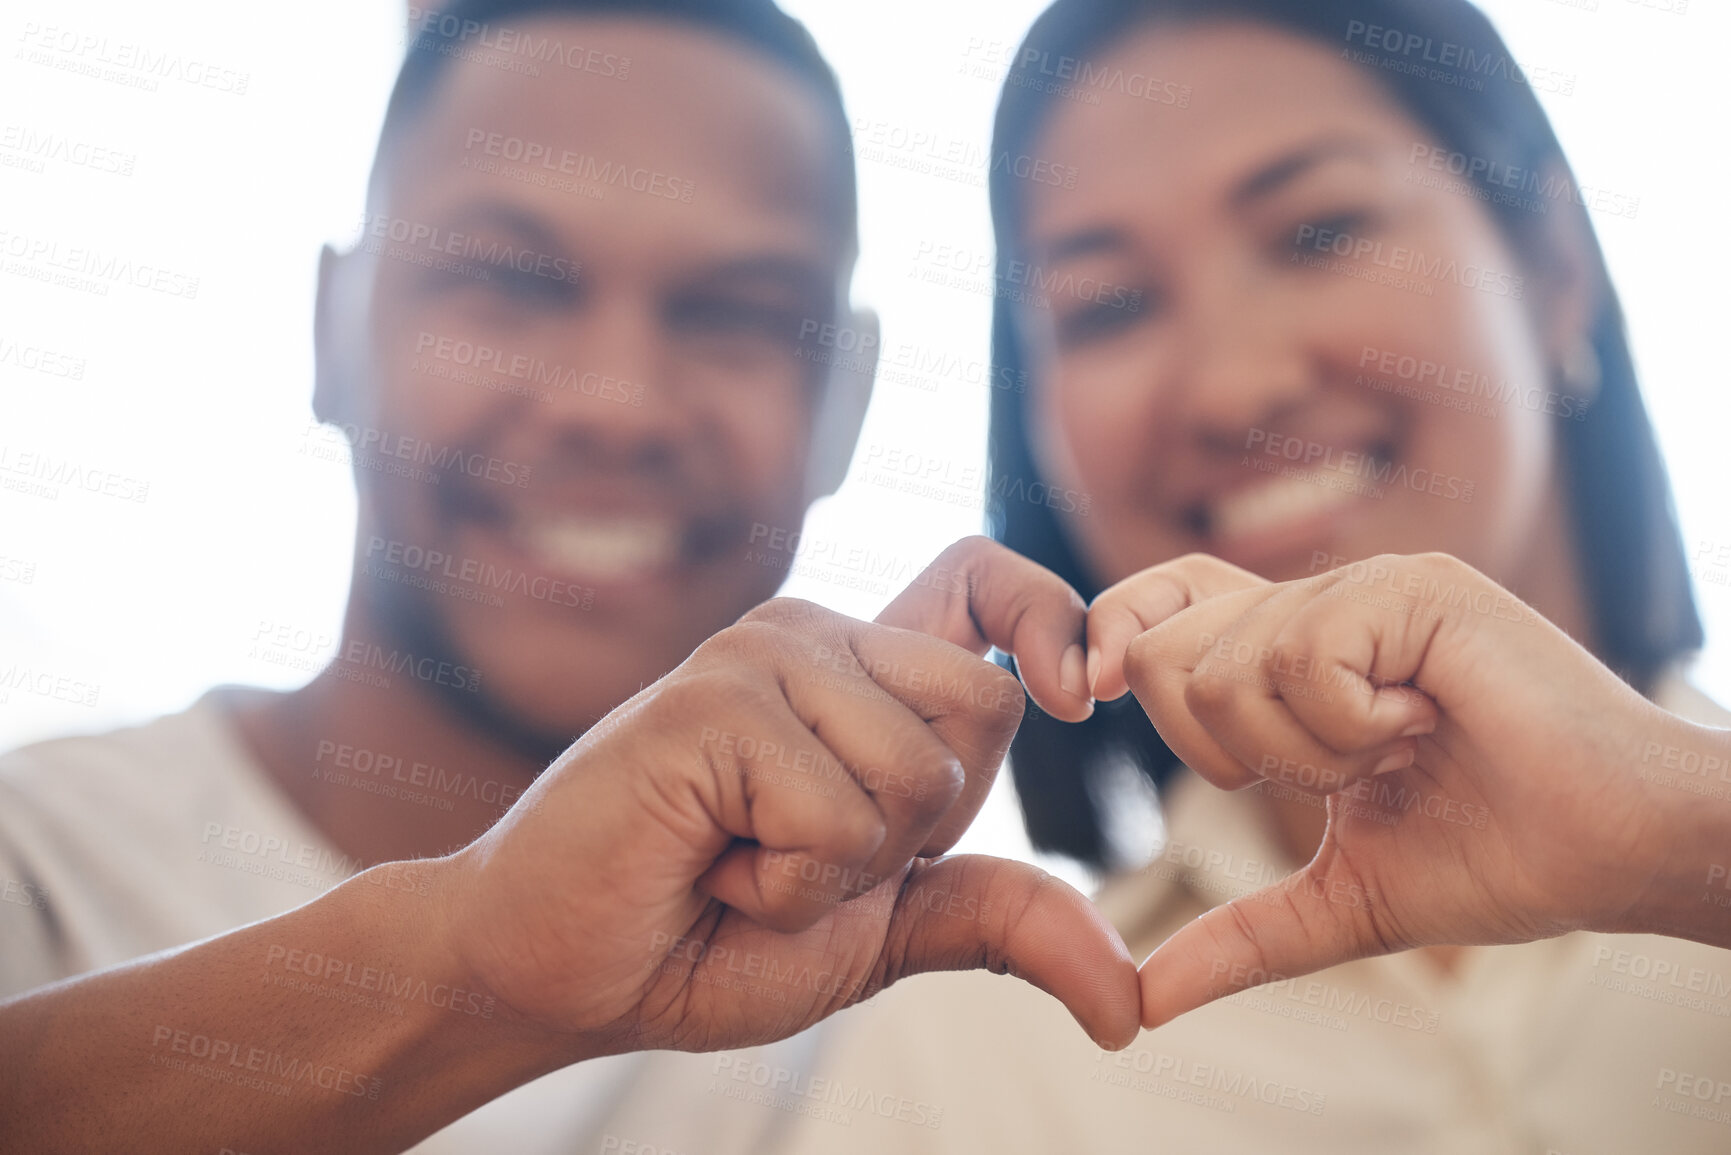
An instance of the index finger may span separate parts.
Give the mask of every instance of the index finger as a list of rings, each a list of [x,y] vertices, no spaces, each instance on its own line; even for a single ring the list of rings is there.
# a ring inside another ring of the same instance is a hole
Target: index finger
[[[1129,688],[1124,672],[1125,656],[1133,639],[1193,605],[1213,597],[1271,583],[1254,574],[1207,554],[1190,554],[1139,572],[1102,592],[1089,608],[1087,620],[1089,689],[1095,697],[1106,702],[1121,697]]]
[[[1087,688],[1085,651],[1086,607],[1079,594],[1055,573],[989,538],[977,536],[960,540],[944,550],[876,619],[877,623],[912,630],[951,642],[980,657],[992,646],[1014,656],[1027,692],[1042,709],[1064,721],[1079,722],[1092,715],[1094,701]]]

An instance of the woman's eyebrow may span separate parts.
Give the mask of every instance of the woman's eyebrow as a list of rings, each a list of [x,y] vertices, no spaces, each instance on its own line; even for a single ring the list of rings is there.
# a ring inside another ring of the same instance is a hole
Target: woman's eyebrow
[[[1097,226],[1062,235],[1044,247],[1043,255],[1046,261],[1052,263],[1122,249],[1129,246],[1129,240],[1119,228],[1112,226]]]
[[[1374,159],[1379,152],[1371,143],[1361,138],[1333,137],[1301,147],[1259,169],[1238,185],[1229,198],[1235,208],[1247,207],[1253,202],[1271,194],[1310,170],[1331,160],[1343,158]]]
[[[1258,169],[1234,188],[1229,199],[1234,208],[1242,209],[1275,192],[1314,168],[1333,160],[1348,159],[1374,160],[1380,153],[1374,142],[1358,137],[1334,136],[1301,146]],[[1132,246],[1129,237],[1119,227],[1104,225],[1061,235],[1044,248],[1043,257],[1047,263],[1123,250]]]

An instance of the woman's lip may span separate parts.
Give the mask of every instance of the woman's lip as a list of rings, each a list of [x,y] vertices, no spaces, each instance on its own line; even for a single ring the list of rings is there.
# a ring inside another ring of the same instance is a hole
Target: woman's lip
[[[1375,500],[1368,483],[1348,472],[1314,470],[1238,488],[1212,502],[1206,509],[1201,533],[1206,551],[1246,568],[1256,569],[1299,553],[1315,550],[1332,536],[1342,521],[1364,509],[1367,501]]]

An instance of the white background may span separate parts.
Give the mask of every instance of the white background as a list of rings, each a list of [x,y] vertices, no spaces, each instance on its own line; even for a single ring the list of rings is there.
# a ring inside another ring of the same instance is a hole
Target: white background
[[[0,232],[99,250],[200,278],[193,301],[118,284],[105,296],[41,285],[0,262],[0,447],[46,453],[150,483],[143,504],[65,488],[56,501],[0,489],[0,678],[23,667],[101,688],[94,707],[13,691],[0,705],[0,748],[59,733],[100,729],[182,707],[213,683],[295,686],[308,675],[247,656],[262,622],[285,623],[334,640],[345,592],[354,504],[346,469],[299,452],[309,434],[313,274],[319,244],[352,235],[374,138],[403,41],[401,3],[325,0],[261,7],[221,0],[8,4],[0,17],[0,131],[50,133],[133,156],[130,176],[50,160],[36,173],[0,147]],[[1731,415],[1724,350],[1731,244],[1723,220],[1727,178],[1724,58],[1731,17],[1721,0],[1695,0],[1682,16],[1632,0],[1599,0],[1596,12],[1545,0],[1490,0],[1485,5],[1524,64],[1575,73],[1573,95],[1543,97],[1582,182],[1641,197],[1637,217],[1595,219],[1630,319],[1638,365],[1672,473],[1689,550],[1731,544],[1724,440]],[[984,156],[997,84],[969,73],[983,62],[994,76],[1041,4],[1038,0],[789,0],[836,66],[856,126],[876,121]],[[866,157],[860,164],[864,252],[854,295],[882,313],[886,342],[982,361],[987,352],[988,298],[912,279],[920,241],[991,251],[984,184],[931,178]],[[812,513],[807,532],[919,565],[953,539],[981,528],[978,508],[898,494],[854,480]],[[983,467],[986,389],[953,384],[938,392],[880,383],[854,470],[872,447],[939,456],[955,471]],[[154,93],[44,65],[19,55],[32,23],[132,43],[247,75],[244,96],[164,78]],[[1731,586],[1699,585],[1711,637],[1699,677],[1721,700],[1731,700]],[[888,598],[815,577],[795,577],[787,591],[867,616]],[[3,358],[7,340],[85,359],[79,382],[23,369]],[[32,582],[6,581],[5,558],[35,568]]]

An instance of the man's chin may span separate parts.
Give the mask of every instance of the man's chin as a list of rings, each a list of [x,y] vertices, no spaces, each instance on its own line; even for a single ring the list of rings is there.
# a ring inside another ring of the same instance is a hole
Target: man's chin
[[[537,711],[523,709],[504,695],[483,688],[473,691],[453,690],[445,693],[447,707],[463,718],[470,728],[539,766],[546,767],[607,712],[554,717],[542,716]]]
[[[526,733],[562,740],[560,749],[648,685],[669,673],[677,664],[646,663],[640,658],[628,665],[600,662],[585,669],[565,668],[511,678],[497,677],[485,692],[495,714],[513,720],[516,727]]]
[[[496,739],[549,762],[598,721],[645,687],[678,667],[707,636],[699,637],[689,645],[663,638],[646,638],[634,646],[592,637],[568,637],[543,630],[531,640],[509,646],[498,636],[451,648],[481,674],[477,691],[448,694],[447,706]]]
[[[702,606],[689,597],[651,614],[609,614],[601,605],[570,615],[548,615],[537,607],[446,606],[436,601],[402,598],[375,604],[374,609],[391,638],[403,648],[479,672],[474,688],[439,688],[443,706],[492,739],[545,764],[602,717],[686,660],[696,648],[774,592],[738,586],[727,598],[712,584]]]

